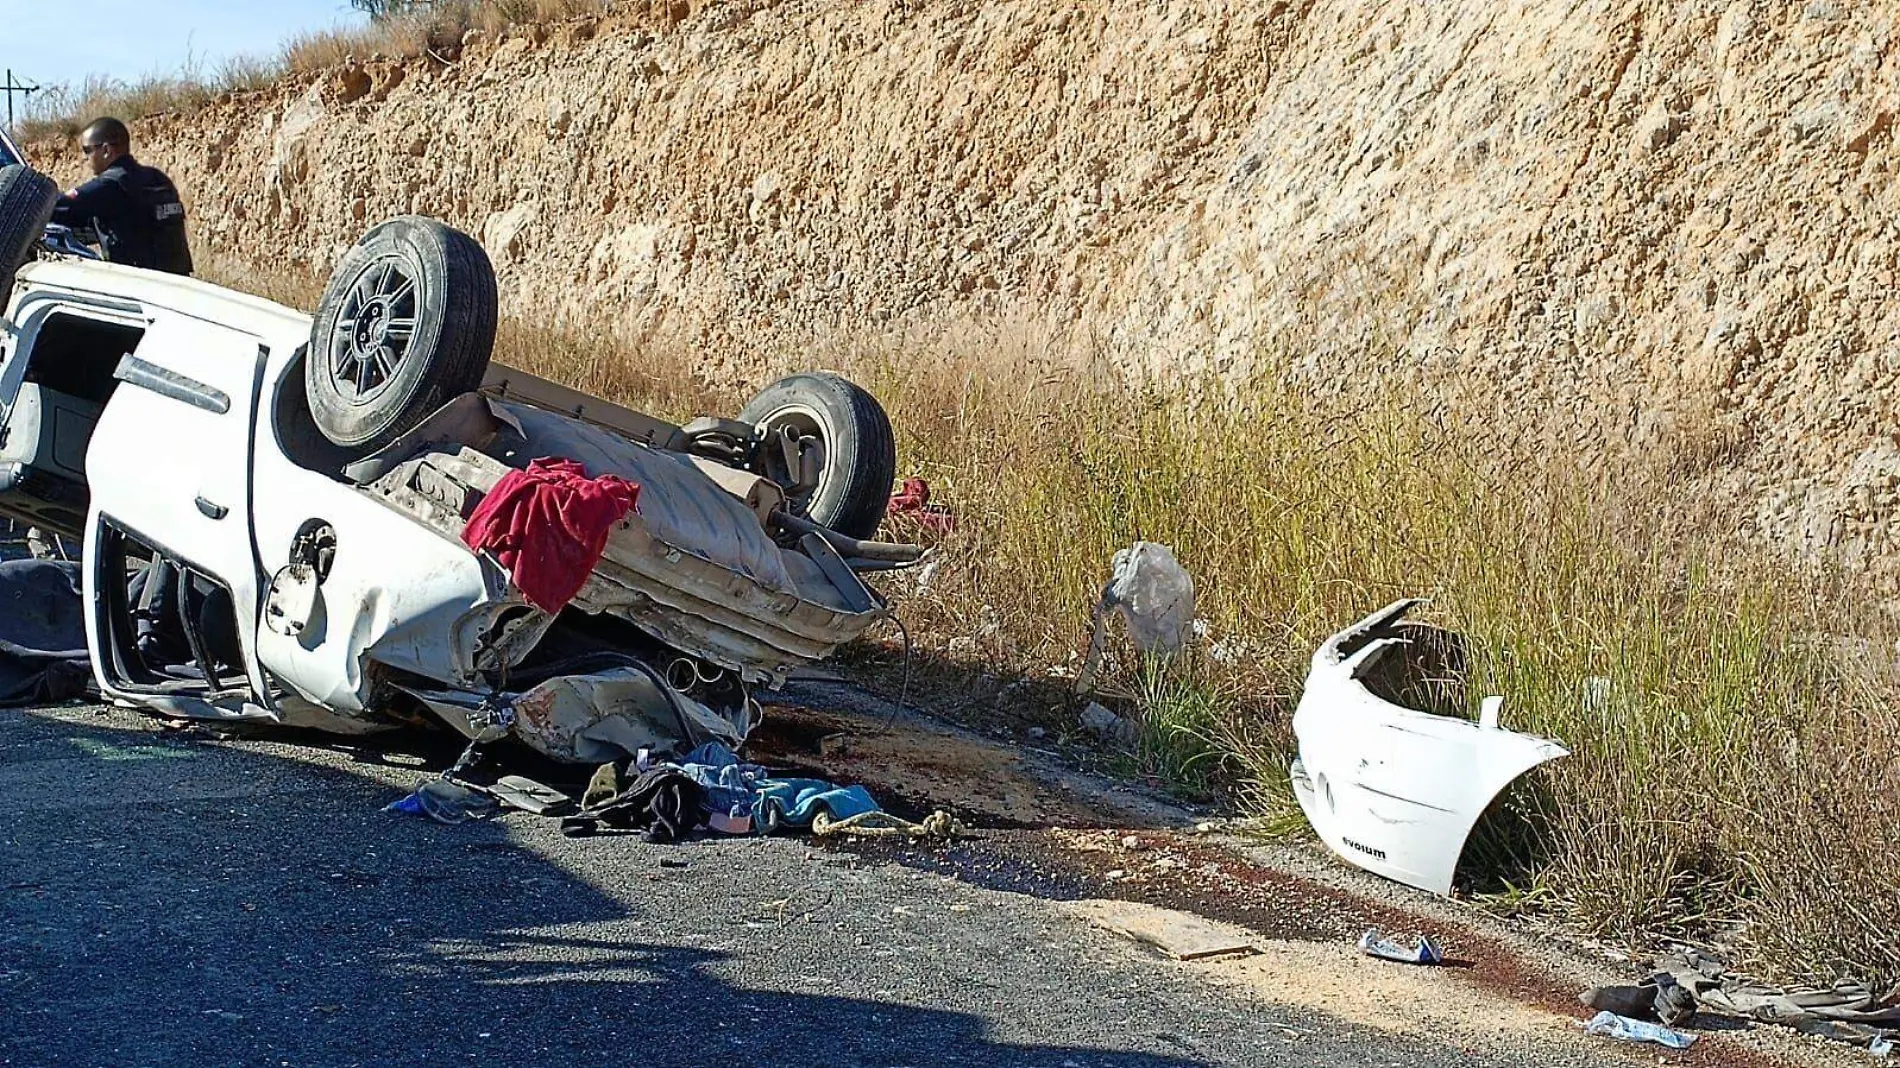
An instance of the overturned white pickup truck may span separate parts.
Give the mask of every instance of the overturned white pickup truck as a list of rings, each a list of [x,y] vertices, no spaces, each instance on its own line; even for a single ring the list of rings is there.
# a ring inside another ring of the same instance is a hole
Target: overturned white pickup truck
[[[213,285],[52,252],[40,242],[54,187],[21,165],[0,168],[0,513],[80,540],[90,658],[107,697],[183,717],[272,721],[353,733],[437,719],[474,738],[514,737],[557,759],[604,762],[646,747],[664,755],[714,738],[737,746],[759,715],[751,693],[858,636],[888,611],[858,574],[915,563],[917,547],[872,542],[890,491],[895,451],[886,415],[865,391],[833,375],[796,375],[769,388],[735,420],[703,419],[678,427],[489,362],[496,321],[496,281],[475,241],[431,219],[403,217],[374,228],[338,265],[315,317]],[[556,612],[532,605],[492,555],[464,545],[462,528],[484,494],[509,472],[545,456],[580,462],[590,477],[615,474],[640,486],[637,507],[616,525],[581,591]]]

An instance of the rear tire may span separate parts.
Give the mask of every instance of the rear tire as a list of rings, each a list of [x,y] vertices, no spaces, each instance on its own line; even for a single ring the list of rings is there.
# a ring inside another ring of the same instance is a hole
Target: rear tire
[[[328,440],[361,456],[385,447],[455,396],[478,389],[486,373],[496,332],[498,299],[494,272],[485,251],[474,239],[431,218],[404,215],[371,229],[335,268],[315,317],[305,367],[305,391],[315,424]]]
[[[51,218],[58,198],[58,187],[51,179],[22,165],[11,165],[0,169],[0,311],[4,311],[10,302],[16,271],[28,258]]]
[[[864,389],[837,375],[809,372],[785,378],[766,388],[743,409],[739,420],[755,425],[762,438],[757,472],[789,489],[797,482],[796,473],[789,470],[779,443],[779,431],[789,426],[803,435],[817,438],[824,454],[816,487],[789,496],[787,504],[794,513],[852,538],[869,539],[876,534],[889,502],[896,466],[896,451],[891,425],[879,402]]]

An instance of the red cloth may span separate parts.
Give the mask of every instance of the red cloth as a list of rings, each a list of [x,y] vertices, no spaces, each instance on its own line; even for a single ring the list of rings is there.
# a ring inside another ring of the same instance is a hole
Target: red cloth
[[[578,593],[602,554],[611,528],[634,507],[640,487],[612,474],[590,479],[581,463],[557,458],[535,459],[526,470],[509,471],[479,502],[465,528],[462,540],[473,550],[491,552],[532,605],[556,613]]]
[[[939,533],[948,533],[955,528],[955,517],[946,507],[930,504],[930,487],[923,478],[906,478],[890,499],[887,508],[887,516],[908,516],[924,527]]]

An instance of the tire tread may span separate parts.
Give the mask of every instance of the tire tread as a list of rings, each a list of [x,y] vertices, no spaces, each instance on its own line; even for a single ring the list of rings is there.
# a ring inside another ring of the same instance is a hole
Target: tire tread
[[[10,165],[0,169],[0,313],[9,305],[16,271],[24,264],[52,216],[58,199],[58,188],[52,179],[23,165]]]

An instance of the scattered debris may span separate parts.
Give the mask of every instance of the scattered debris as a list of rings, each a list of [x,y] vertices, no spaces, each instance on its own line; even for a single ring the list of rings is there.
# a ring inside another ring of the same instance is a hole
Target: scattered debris
[[[1672,1030],[1655,1023],[1627,1018],[1605,1010],[1583,1024],[1587,1033],[1632,1042],[1650,1042],[1676,1049],[1688,1049],[1696,1040],[1695,1036]]]
[[[1620,1016],[1643,1019],[1657,1019],[1670,1028],[1681,1025],[1695,1016],[1697,1009],[1696,998],[1668,972],[1660,972],[1638,984],[1626,984],[1588,988],[1579,997],[1580,1002],[1590,1008],[1612,1012]]]
[[[1441,949],[1430,935],[1421,935],[1416,945],[1409,948],[1402,944],[1386,937],[1378,927],[1367,929],[1358,941],[1359,948],[1368,955],[1397,962],[1427,965],[1441,965],[1445,959]]]
[[[644,751],[632,767],[642,769],[630,783],[623,783],[618,765],[608,763],[595,771],[580,808],[563,818],[562,832],[573,838],[592,834],[602,825],[642,832],[649,842],[676,842],[702,826],[724,835],[768,835],[791,829],[809,828],[814,836],[851,835],[868,837],[890,835],[954,837],[969,833],[952,815],[940,810],[917,823],[883,811],[864,786],[839,786],[815,778],[778,778],[762,766],[746,763],[720,742],[703,743],[678,764],[653,760]],[[842,735],[834,732],[823,739],[836,742]]]
[[[499,805],[492,799],[447,778],[438,778],[423,781],[413,793],[386,806],[383,811],[420,815],[442,824],[455,825],[488,818],[499,812]]]
[[[1188,913],[1135,902],[1101,899],[1090,899],[1073,903],[1070,908],[1096,925],[1158,948],[1177,960],[1195,960],[1233,954],[1251,954],[1257,952],[1253,933],[1231,925],[1219,923]]]
[[[1894,1048],[1893,1035],[1884,1033],[1873,1038],[1870,1042],[1868,1048],[1869,1053],[1876,1057],[1884,1059],[1891,1057]]]
[[[702,786],[678,767],[660,763],[641,772],[623,788],[618,782],[618,771],[610,764],[597,771],[588,791],[589,804],[562,820],[561,832],[568,837],[582,837],[593,834],[601,824],[625,830],[638,830],[649,843],[668,843],[678,841],[704,822]]]
[[[1080,717],[1084,727],[1104,740],[1126,743],[1132,742],[1138,733],[1134,724],[1101,704],[1090,701],[1083,710]]]
[[[886,511],[886,516],[899,518],[941,535],[955,530],[956,522],[954,514],[944,505],[930,503],[931,489],[927,481],[921,478],[906,478],[891,496]]]
[[[1586,710],[1601,713],[1607,713],[1612,692],[1612,680],[1605,676],[1588,676],[1582,680],[1581,703]]]
[[[752,820],[749,812],[737,815],[715,812],[708,815],[707,826],[719,833],[729,835],[746,835],[752,832]]]
[[[577,804],[571,797],[547,785],[516,775],[505,775],[483,791],[503,804],[538,815],[551,816],[563,816],[575,811]]]
[[[1900,1027],[1900,1004],[1888,1003],[1863,984],[1844,979],[1828,987],[1777,988],[1728,974],[1724,961],[1691,947],[1678,947],[1656,963],[1691,995],[1701,1010],[1782,1025],[1833,1040],[1869,1046],[1885,1032]]]
[[[220,1019],[233,1022],[240,1022],[246,1019],[245,1015],[222,1009],[210,1009],[202,1011],[202,1015],[214,1016]]]
[[[1187,643],[1195,613],[1195,594],[1192,580],[1167,546],[1138,540],[1132,547],[1116,552],[1111,565],[1112,574],[1093,613],[1093,630],[1089,650],[1077,679],[1076,692],[1085,694],[1090,689],[1106,648],[1108,615],[1114,611],[1123,617],[1136,650],[1145,655],[1171,656],[1180,652]]]
[[[1464,640],[1452,632],[1402,619],[1421,599],[1394,602],[1326,640],[1316,652],[1292,724],[1300,749],[1289,770],[1296,798],[1312,826],[1333,851],[1350,862],[1387,878],[1439,894],[1449,894],[1456,866],[1477,819],[1512,782],[1533,768],[1569,753],[1555,741],[1505,730],[1498,724],[1502,698],[1485,697],[1476,722],[1466,716]]]

